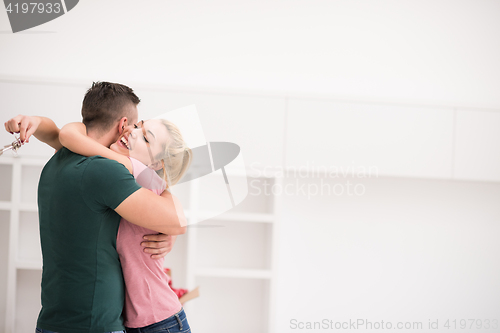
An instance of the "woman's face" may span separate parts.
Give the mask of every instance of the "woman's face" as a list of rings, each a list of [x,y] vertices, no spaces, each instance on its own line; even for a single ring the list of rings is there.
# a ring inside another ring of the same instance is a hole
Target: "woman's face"
[[[159,161],[152,161],[147,145],[148,141],[154,159],[158,154],[162,153],[163,146],[168,143],[169,137],[166,127],[158,120],[149,120],[144,122],[143,126],[146,133],[145,136],[142,127],[128,126],[125,131],[121,139],[111,145],[110,149],[118,153],[135,158],[147,166]]]

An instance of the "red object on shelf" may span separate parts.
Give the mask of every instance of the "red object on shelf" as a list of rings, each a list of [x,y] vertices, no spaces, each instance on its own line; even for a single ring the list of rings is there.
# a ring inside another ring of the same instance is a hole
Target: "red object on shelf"
[[[185,294],[189,291],[186,289],[178,288],[180,289],[174,288],[172,287],[171,270],[168,268],[164,268],[165,273],[167,274],[169,278],[169,282],[168,283],[171,289],[172,289],[179,299]]]

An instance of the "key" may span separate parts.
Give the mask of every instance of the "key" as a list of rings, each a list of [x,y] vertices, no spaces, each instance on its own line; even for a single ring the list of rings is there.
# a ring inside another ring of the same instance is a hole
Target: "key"
[[[9,150],[11,150],[14,152],[16,152],[22,145],[21,141],[20,139],[16,137],[16,140],[9,145],[5,145],[1,150],[0,152],[0,156],[5,152]]]

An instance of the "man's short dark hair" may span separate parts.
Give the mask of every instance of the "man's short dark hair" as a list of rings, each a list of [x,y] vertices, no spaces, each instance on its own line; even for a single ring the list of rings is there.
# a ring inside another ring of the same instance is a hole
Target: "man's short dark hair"
[[[88,129],[93,128],[102,131],[106,131],[110,129],[112,125],[123,117],[132,117],[135,115],[129,114],[124,114],[123,107],[130,103],[137,105],[140,101],[131,88],[121,84],[106,82],[93,82],[92,87],[87,91],[82,104],[82,121]]]

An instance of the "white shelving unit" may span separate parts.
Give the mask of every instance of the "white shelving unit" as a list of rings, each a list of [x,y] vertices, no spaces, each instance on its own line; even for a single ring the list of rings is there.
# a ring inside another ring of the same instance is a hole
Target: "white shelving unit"
[[[275,261],[277,252],[278,202],[272,195],[266,195],[262,190],[260,195],[254,195],[250,187],[248,196],[242,203],[231,210],[213,218],[206,220],[205,218],[214,215],[210,208],[210,201],[224,193],[212,193],[211,198],[202,198],[202,193],[208,193],[200,189],[201,183],[195,180],[190,183],[189,193],[184,193],[189,199],[189,205],[185,209],[189,224],[186,235],[187,241],[185,246],[186,254],[185,266],[186,276],[185,286],[190,289],[200,286],[200,298],[184,305],[193,330],[201,332],[232,332],[238,324],[238,332],[273,332],[274,302],[274,295],[276,276]],[[266,182],[270,185],[282,181],[278,178],[249,178],[249,182],[260,184]],[[238,177],[246,177],[244,173],[238,173]],[[224,321],[224,327],[219,326]]]
[[[1,222],[8,224],[9,235],[8,244],[8,256],[6,265],[5,328],[5,333],[21,332],[32,328],[36,323],[36,316],[40,307],[40,297],[39,293],[40,281],[36,276],[41,276],[41,259],[36,198],[39,175],[48,158],[19,158],[4,156],[0,157],[0,165],[3,170],[4,184],[7,185],[9,181],[11,186],[2,188],[2,200],[0,204],[0,209],[9,212],[9,220]],[[38,290],[38,296],[30,295],[30,304],[18,304],[20,299],[29,290]],[[37,281],[38,285],[25,285],[29,281]],[[22,309],[23,316],[19,317],[18,309]]]
[[[173,250],[166,259],[165,266],[172,268],[173,287],[189,288],[200,287],[200,297],[186,304],[185,308],[193,330],[201,332],[232,332],[235,326],[244,323],[244,327],[238,327],[238,332],[273,332],[275,276],[275,262],[277,250],[278,206],[272,195],[255,195],[249,186],[249,195],[240,205],[214,218],[205,219],[215,214],[210,210],[210,201],[217,198],[217,192],[210,198],[202,198],[198,182],[194,180],[183,194],[189,203],[185,209],[186,215],[190,223],[201,222],[189,226],[186,234],[179,236]],[[40,283],[42,262],[41,258],[36,197],[39,175],[48,158],[32,158],[1,156],[0,169],[4,185],[0,193],[0,214],[2,231],[8,232],[8,246],[4,245],[7,253],[6,257],[5,324],[4,332],[9,333],[33,331],[40,306]],[[278,178],[262,178],[248,178],[256,184],[280,182]],[[245,177],[245,172],[240,172],[237,177]],[[219,326],[224,320],[228,325],[223,327]]]

